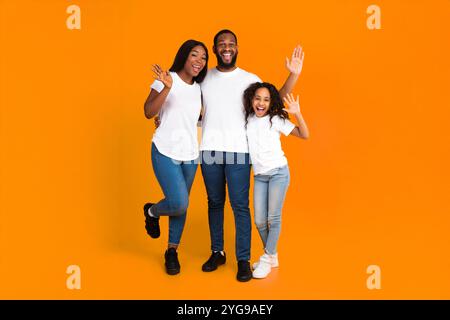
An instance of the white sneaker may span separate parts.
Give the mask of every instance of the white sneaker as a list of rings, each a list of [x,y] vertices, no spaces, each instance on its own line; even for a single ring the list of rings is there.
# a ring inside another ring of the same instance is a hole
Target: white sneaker
[[[270,256],[266,254],[265,254],[260,257],[260,259],[258,265],[256,268],[253,272],[253,277],[255,278],[259,278],[259,279],[267,277],[271,270],[272,266],[271,267],[272,260]]]
[[[273,255],[268,255],[270,257],[271,261],[271,267],[274,268],[279,266],[278,258],[278,254],[277,253]],[[254,263],[253,264],[253,269],[256,269],[258,267],[259,261]],[[268,254],[264,254],[266,255]]]

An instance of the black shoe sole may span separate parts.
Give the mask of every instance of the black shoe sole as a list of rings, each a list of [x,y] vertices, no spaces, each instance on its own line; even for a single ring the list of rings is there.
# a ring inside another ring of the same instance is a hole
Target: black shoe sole
[[[217,270],[219,266],[224,265],[226,261],[225,261],[221,263],[219,263],[215,266],[216,267],[211,269],[209,268],[205,269],[203,265],[202,267],[202,271],[205,272],[211,272]]]
[[[166,269],[166,273],[169,275],[175,275],[181,272],[180,271],[179,269]]]
[[[146,231],[149,236],[154,239],[156,239],[160,237],[160,233],[156,234],[153,234],[149,232],[147,228],[146,227]]]
[[[252,276],[248,277],[250,278],[238,278],[236,279],[240,282],[247,282],[251,280],[252,278]]]

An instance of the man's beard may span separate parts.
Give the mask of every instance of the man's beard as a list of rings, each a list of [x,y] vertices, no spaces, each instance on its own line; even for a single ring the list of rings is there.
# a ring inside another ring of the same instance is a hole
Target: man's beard
[[[233,57],[230,63],[225,63],[222,59],[222,57],[218,54],[216,54],[217,62],[219,67],[221,67],[225,69],[230,69],[234,67],[235,67],[236,62],[238,54],[237,51],[236,53]]]

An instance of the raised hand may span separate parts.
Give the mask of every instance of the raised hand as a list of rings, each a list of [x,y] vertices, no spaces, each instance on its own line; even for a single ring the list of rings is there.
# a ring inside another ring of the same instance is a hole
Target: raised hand
[[[298,94],[296,100],[294,100],[294,97],[292,93],[288,94],[283,98],[283,99],[286,105],[285,109],[284,110],[290,114],[300,114],[300,109],[299,98]]]
[[[173,80],[169,72],[168,71],[164,71],[158,64],[154,64],[152,69],[155,75],[154,78],[160,81],[164,84],[164,86],[170,89],[172,85],[173,81]]]
[[[286,56],[286,66],[287,68],[291,73],[299,75],[300,74],[302,70],[304,57],[304,53],[301,46],[299,44],[294,50],[290,61]]]

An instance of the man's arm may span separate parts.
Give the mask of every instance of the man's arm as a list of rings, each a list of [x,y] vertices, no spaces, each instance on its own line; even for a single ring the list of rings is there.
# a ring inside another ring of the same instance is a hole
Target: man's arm
[[[284,84],[279,91],[281,97],[285,97],[288,93],[292,92],[295,85],[300,75],[302,70],[304,57],[304,53],[301,46],[298,45],[294,50],[290,61],[286,56],[286,66],[290,73]]]

